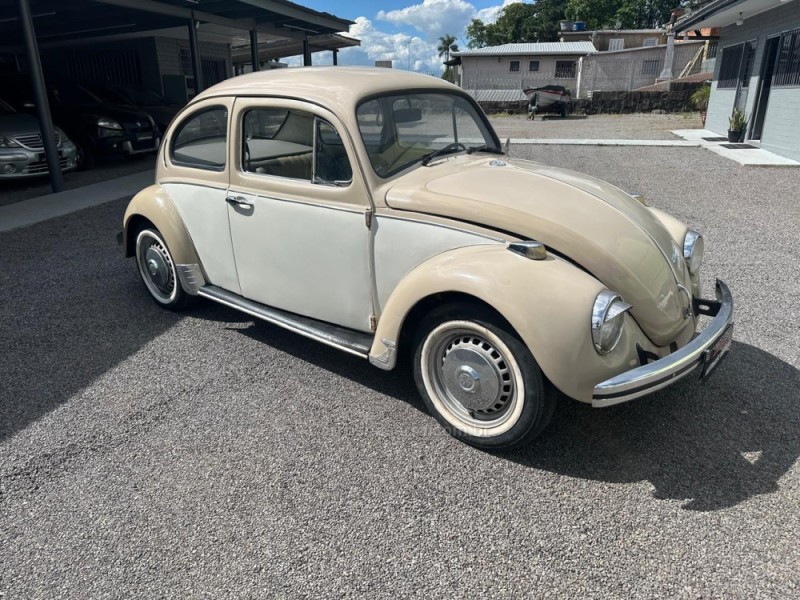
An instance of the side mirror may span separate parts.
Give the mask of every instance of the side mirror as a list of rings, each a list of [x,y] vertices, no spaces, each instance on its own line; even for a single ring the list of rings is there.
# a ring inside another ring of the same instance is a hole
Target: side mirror
[[[395,123],[403,123],[418,122],[422,120],[422,110],[418,108],[408,108],[404,109],[397,109],[393,111],[393,116]]]

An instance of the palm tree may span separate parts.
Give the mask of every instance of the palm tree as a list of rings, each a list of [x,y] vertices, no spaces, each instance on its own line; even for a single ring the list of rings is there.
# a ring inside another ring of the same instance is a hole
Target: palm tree
[[[458,52],[458,47],[455,43],[457,38],[454,35],[446,34],[439,38],[439,44],[437,48],[439,58],[440,57],[444,56],[446,61],[450,61],[450,52]]]

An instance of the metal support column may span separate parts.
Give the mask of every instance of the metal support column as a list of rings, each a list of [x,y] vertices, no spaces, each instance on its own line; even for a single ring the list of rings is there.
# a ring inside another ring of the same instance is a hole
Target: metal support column
[[[250,34],[250,45],[251,57],[252,71],[255,72],[260,70],[260,65],[258,53],[258,36],[257,31],[251,29]]]
[[[198,48],[197,31],[197,26],[198,22],[193,18],[188,21],[189,41],[193,75],[195,82],[194,88],[195,90],[195,96],[204,90],[202,75],[202,68],[200,56]]]
[[[54,128],[45,85],[29,0],[18,0],[19,19],[22,27],[31,78],[43,144],[46,156],[53,193],[61,191],[63,187],[63,177],[60,169],[58,152],[54,132]]]
[[[333,49],[332,52],[332,62],[333,66],[337,66],[338,64],[338,49]]]
[[[312,66],[312,61],[310,47],[307,35],[303,40],[303,54],[304,66]]]

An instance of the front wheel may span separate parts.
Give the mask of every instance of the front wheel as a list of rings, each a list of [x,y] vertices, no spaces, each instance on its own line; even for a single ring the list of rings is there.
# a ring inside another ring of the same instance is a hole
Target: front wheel
[[[555,404],[555,392],[545,379],[529,350],[506,324],[489,312],[467,306],[459,309],[445,308],[432,312],[422,324],[414,358],[414,374],[418,389],[429,411],[450,434],[472,445],[487,449],[508,448],[530,440],[537,436],[551,420]]]
[[[138,232],[136,239],[136,251],[135,255],[138,270],[144,284],[154,301],[159,305],[170,310],[178,311],[187,307],[194,298],[186,293],[179,281],[175,264],[171,254],[159,231],[154,228],[145,228]]]

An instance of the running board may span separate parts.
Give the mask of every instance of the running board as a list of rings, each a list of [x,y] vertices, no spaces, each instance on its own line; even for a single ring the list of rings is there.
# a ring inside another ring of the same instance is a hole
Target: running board
[[[213,285],[206,285],[198,289],[198,295],[238,310],[254,317],[264,320],[308,338],[316,340],[325,344],[363,358],[367,358],[372,345],[373,335],[353,330],[267,306],[247,299],[243,297]]]

